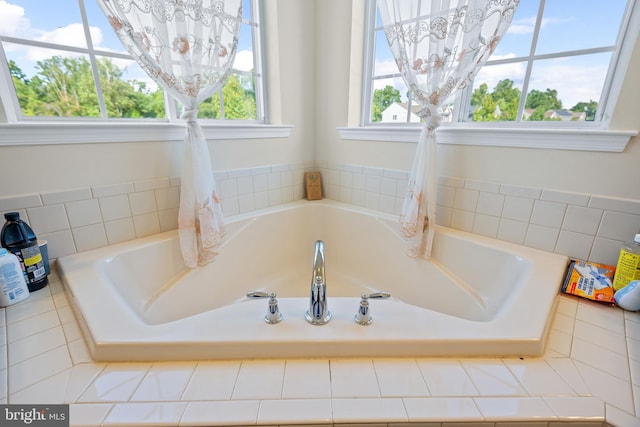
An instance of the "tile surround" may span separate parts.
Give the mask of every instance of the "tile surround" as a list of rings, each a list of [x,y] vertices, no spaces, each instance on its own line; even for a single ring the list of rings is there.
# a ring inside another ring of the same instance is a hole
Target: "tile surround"
[[[0,214],[10,211],[18,211],[22,219],[28,222],[40,239],[48,241],[49,255],[51,259],[174,229],[178,226],[178,212],[180,197],[180,177],[161,177],[132,182],[22,195],[7,195],[0,198]],[[230,216],[293,201],[304,197],[303,172],[313,169],[311,164],[281,164],[275,165],[215,172],[216,182],[221,195],[221,203],[224,216]]]
[[[210,425],[213,418],[221,425],[368,423],[449,427],[457,425],[557,427],[561,425],[590,426],[640,426],[640,336],[640,315],[561,296],[545,356],[532,359],[367,359],[192,362],[154,364],[94,363],[90,358],[65,293],[54,273],[50,285],[19,304],[0,311],[0,401],[7,403],[71,403],[72,425]],[[538,188],[522,187],[440,176],[437,219],[440,224],[571,256],[613,264],[620,244],[640,229],[640,201]],[[48,240],[51,258],[176,228],[180,181],[175,176],[134,182],[0,198],[0,213],[16,210],[30,223],[40,238]],[[303,198],[303,171],[314,169],[309,165],[279,165],[215,173],[222,198],[223,212],[228,216]],[[399,213],[408,172],[355,166],[321,164],[325,197],[391,213]]]
[[[144,363],[95,363],[91,359],[70,309],[66,293],[54,269],[49,285],[18,304],[0,310],[0,330],[7,330],[1,343],[10,358],[0,359],[0,401],[4,403],[70,403],[71,426],[124,425],[156,426],[241,425],[356,425],[454,427],[553,427],[640,426],[640,382],[640,313],[625,312],[617,308],[563,295],[559,299],[546,353],[539,358],[388,358],[207,361]]]

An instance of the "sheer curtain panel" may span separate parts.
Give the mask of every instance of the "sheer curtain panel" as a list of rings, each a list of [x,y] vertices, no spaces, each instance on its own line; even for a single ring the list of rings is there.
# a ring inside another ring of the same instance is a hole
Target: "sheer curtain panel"
[[[441,124],[441,110],[457,91],[472,85],[474,77],[495,49],[511,22],[519,0],[378,0],[378,8],[387,40],[401,75],[409,90],[412,102],[418,103],[421,108],[418,114],[422,119],[423,127],[416,150],[400,220],[409,242],[409,256],[430,258],[434,232],[437,183],[437,149],[436,130]]]
[[[206,264],[214,259],[217,253],[216,249],[223,235],[223,218],[212,169],[209,151],[197,118],[199,104],[214,94],[225,82],[231,70],[237,48],[238,37],[242,16],[242,0],[97,0],[123,45],[152,79],[183,106],[182,117],[186,123],[182,172],[181,195],[178,223],[181,249],[185,264],[190,267]]]

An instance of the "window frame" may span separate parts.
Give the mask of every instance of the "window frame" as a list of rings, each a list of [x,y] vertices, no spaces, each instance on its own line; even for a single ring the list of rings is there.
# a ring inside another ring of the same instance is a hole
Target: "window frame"
[[[611,68],[604,83],[603,94],[608,90],[608,96],[603,97],[604,105],[599,113],[602,119],[597,122],[564,123],[548,122],[473,122],[460,120],[467,108],[456,108],[454,123],[445,123],[438,130],[438,143],[449,144],[535,148],[550,148],[574,150],[622,152],[631,138],[637,135],[637,131],[615,131],[609,129],[611,119],[631,57],[635,42],[634,34],[638,34],[640,27],[640,0],[629,0],[622,23],[612,60],[615,67],[611,73]],[[362,58],[362,85],[361,90],[359,126],[337,128],[342,139],[400,142],[417,142],[422,125],[407,123],[396,124],[390,123],[376,123],[370,121],[373,77],[375,57],[376,0],[367,0],[365,4],[364,35]],[[457,94],[456,103],[468,102],[471,90]],[[356,46],[352,44],[352,54],[356,54],[354,50]]]
[[[166,141],[180,140],[184,138],[184,121],[180,118],[176,107],[177,103],[164,92],[166,117],[141,119],[125,118],[107,118],[101,90],[97,90],[99,103],[103,117],[99,118],[79,117],[70,118],[56,117],[23,117],[10,73],[5,72],[8,68],[8,62],[1,43],[0,45],[0,146],[19,145],[37,145],[79,143]],[[252,10],[253,21],[243,20],[243,25],[252,25],[254,71],[248,72],[233,70],[238,75],[253,75],[256,97],[256,120],[226,119],[209,119],[203,118],[199,120],[206,139],[226,139],[280,138],[289,136],[292,126],[288,125],[269,125],[265,53],[264,9],[263,0],[249,0]],[[90,37],[87,37],[87,47],[78,47],[54,44],[5,36],[1,36],[2,41],[81,53],[89,56],[96,85],[101,85],[97,75],[96,57],[104,57],[134,60],[128,53],[110,52],[93,48]],[[88,30],[88,23],[84,5],[84,1],[78,3],[86,34]]]

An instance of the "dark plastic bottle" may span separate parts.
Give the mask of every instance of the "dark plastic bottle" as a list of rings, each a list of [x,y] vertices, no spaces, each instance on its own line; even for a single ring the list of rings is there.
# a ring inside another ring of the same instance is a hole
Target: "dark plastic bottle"
[[[37,238],[35,234],[28,224],[21,220],[18,212],[9,212],[4,215],[6,220],[0,234],[0,240],[1,246],[5,248],[18,257],[23,270],[29,291],[32,292],[43,288],[48,282],[43,259],[38,245]]]

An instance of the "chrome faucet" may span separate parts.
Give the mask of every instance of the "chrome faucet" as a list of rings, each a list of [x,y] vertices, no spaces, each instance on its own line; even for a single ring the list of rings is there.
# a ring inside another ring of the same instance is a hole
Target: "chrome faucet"
[[[267,313],[264,317],[264,321],[269,324],[274,324],[278,323],[282,320],[283,316],[280,312],[278,307],[277,296],[275,292],[251,291],[245,295],[249,298],[269,298],[268,309]]]
[[[370,313],[370,309],[368,299],[379,299],[388,298],[392,295],[388,292],[374,292],[372,293],[364,293],[361,295],[361,299],[359,307],[357,312],[354,317],[354,321],[361,325],[369,325],[374,320]]]
[[[328,322],[331,318],[331,314],[327,307],[326,290],[325,262],[324,251],[324,243],[321,239],[315,242],[315,251],[311,284],[311,292],[309,309],[305,315],[307,321],[314,325],[322,325]]]

